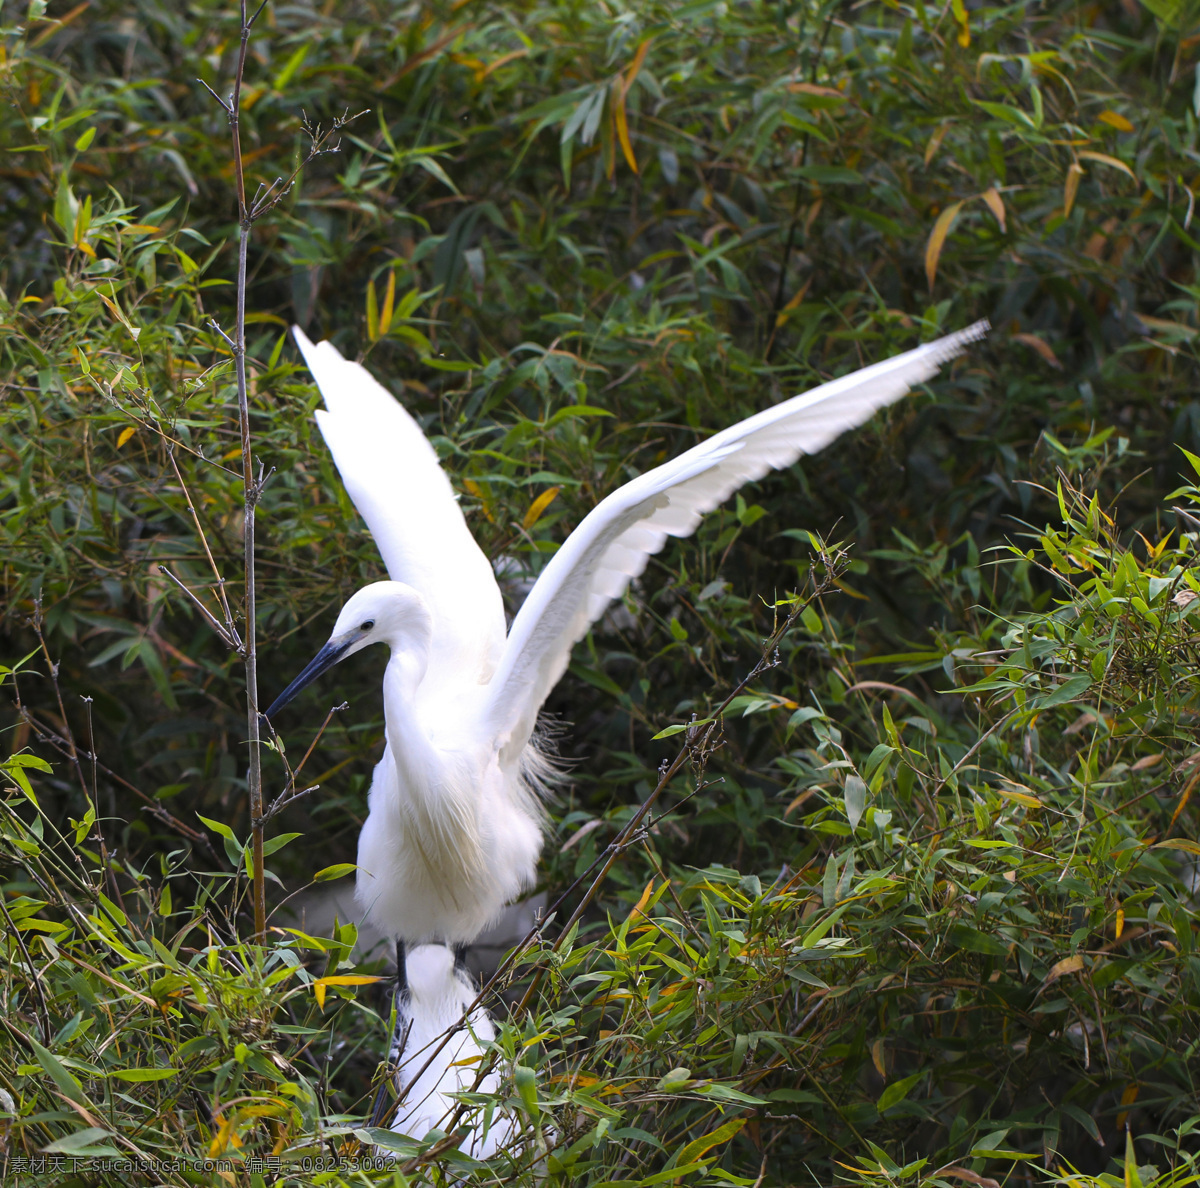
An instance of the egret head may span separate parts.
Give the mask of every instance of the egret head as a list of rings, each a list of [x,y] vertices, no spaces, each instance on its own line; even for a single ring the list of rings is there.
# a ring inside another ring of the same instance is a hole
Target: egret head
[[[271,719],[307,686],[339,661],[373,643],[386,643],[393,648],[402,647],[408,641],[428,640],[431,624],[428,608],[418,592],[402,583],[383,581],[371,584],[356,592],[347,602],[339,615],[329,640],[313,659],[276,699],[264,715]]]

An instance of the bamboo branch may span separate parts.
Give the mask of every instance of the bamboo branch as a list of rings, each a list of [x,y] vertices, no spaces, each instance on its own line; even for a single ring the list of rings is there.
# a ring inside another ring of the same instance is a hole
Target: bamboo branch
[[[159,573],[169,578],[190,599],[208,623],[211,628],[231,649],[237,651],[241,649],[240,641],[232,637],[225,628],[211,613],[195,593],[180,579],[164,565],[160,564],[157,567]]]
[[[268,1],[262,0],[250,16],[246,0],[239,0],[240,41],[230,98],[224,101],[212,87],[200,80],[226,114],[230,128],[238,228],[235,318],[232,335],[212,320],[211,325],[231,351],[234,358],[239,420],[244,518],[245,617],[244,638],[240,640],[224,600],[222,581],[217,573],[219,594],[227,621],[223,630],[191,591],[166,570],[202,610],[210,626],[228,643],[235,639],[245,667],[247,729],[249,757],[248,774],[254,939],[261,944],[266,930],[264,851],[264,825],[278,810],[297,797],[294,775],[283,795],[265,813],[263,801],[261,719],[258,699],[256,629],[257,593],[255,562],[255,510],[272,470],[255,474],[250,426],[246,360],[246,303],[249,236],[255,221],[275,208],[291,189],[304,167],[321,153],[335,150],[337,146],[327,147],[329,139],[354,117],[344,113],[326,132],[303,121],[311,140],[310,150],[288,177],[259,188],[252,203],[247,203],[245,169],[240,136],[241,98],[251,30]]]

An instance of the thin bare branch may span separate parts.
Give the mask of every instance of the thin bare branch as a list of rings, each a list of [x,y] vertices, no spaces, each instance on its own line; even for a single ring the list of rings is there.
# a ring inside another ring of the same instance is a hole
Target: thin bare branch
[[[268,200],[267,195],[257,196],[248,216],[252,223],[275,208],[289,193],[302,170],[321,154],[336,152],[340,147],[340,141],[331,145],[326,145],[330,138],[354,120],[369,113],[368,108],[352,116],[346,112],[335,120],[328,130],[323,132],[320,125],[310,125],[305,116],[303,126],[311,141],[309,152],[283,183],[278,178],[268,189],[269,195],[278,184],[281,188]]]
[[[214,318],[209,318],[209,324],[224,340],[227,344],[236,354],[237,348],[237,344],[234,338],[230,337],[216,321]]]
[[[176,575],[164,565],[160,564],[156,567],[159,572],[171,580],[192,602],[212,629],[232,651],[240,651],[240,642],[231,637],[225,628],[211,613],[195,593]]]
[[[167,811],[159,801],[147,794],[98,760],[97,756],[87,756],[99,771],[143,801],[155,817],[190,841],[201,844],[211,853],[216,854],[207,835],[184,824]],[[50,727],[36,718],[26,706],[18,706],[20,715],[40,741],[48,744],[61,754],[70,757],[70,743]]]
[[[261,821],[264,826],[274,818],[281,811],[300,799],[320,789],[321,784],[314,784],[305,788],[283,793],[267,808]]]
[[[210,94],[218,103],[226,113],[227,115],[231,115],[232,111],[230,104],[219,96],[208,83],[201,79],[196,79]]]
[[[4,900],[4,896],[0,896],[0,908],[7,926],[7,936],[15,938],[30,973],[30,981],[36,993],[39,1005],[38,1018],[41,1026],[44,1044],[50,1046],[53,1032],[48,1005],[43,991],[41,975],[25,943],[21,930],[17,928],[9,913]]]
[[[204,530],[200,522],[198,514],[175,458],[172,450],[169,455],[174,470],[189,507],[196,529],[215,579],[219,599],[221,603],[226,631],[233,641],[232,646],[240,652],[242,648],[242,641],[237,631],[225,591],[225,581],[216,564]]]

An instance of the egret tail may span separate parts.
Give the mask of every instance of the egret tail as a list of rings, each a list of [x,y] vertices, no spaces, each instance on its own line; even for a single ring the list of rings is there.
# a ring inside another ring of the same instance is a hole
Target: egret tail
[[[407,992],[397,996],[397,1038],[403,1041],[396,1060],[395,1086],[400,1100],[389,1129],[413,1138],[424,1138],[432,1129],[447,1130],[459,1104],[454,1094],[472,1091],[495,1094],[500,1084],[496,1072],[487,1072],[476,1088],[476,1079],[486,1055],[486,1046],[496,1037],[492,1021],[482,1006],[466,1014],[477,994],[459,954],[444,945],[431,944],[417,947],[407,953]],[[456,1126],[470,1130],[459,1149],[477,1159],[487,1159],[511,1144],[519,1131],[512,1118],[497,1113],[488,1126],[477,1111],[468,1110]]]

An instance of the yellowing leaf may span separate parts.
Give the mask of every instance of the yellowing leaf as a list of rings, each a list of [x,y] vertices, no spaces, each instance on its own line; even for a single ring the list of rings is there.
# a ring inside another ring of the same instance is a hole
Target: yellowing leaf
[[[1173,849],[1193,855],[1200,855],[1200,842],[1184,838],[1169,838],[1155,844],[1150,848],[1159,849]]]
[[[633,151],[629,134],[625,100],[640,70],[653,38],[648,36],[639,46],[628,68],[614,79],[610,91],[610,102],[612,113],[613,129],[627,164],[636,175],[639,171],[637,161]],[[611,162],[606,175],[612,176]]]
[[[825,788],[818,786],[814,786],[803,791],[790,802],[784,814],[785,819],[794,810],[800,807],[809,799],[818,792],[823,792]]]
[[[625,102],[627,89],[622,76],[618,76],[612,86],[612,105],[614,130],[626,162],[635,174],[639,172],[636,158],[633,152],[629,134]]]
[[[1148,330],[1177,336],[1179,338],[1190,339],[1196,336],[1197,332],[1193,327],[1167,319],[1156,318],[1138,313],[1136,317]]]
[[[1118,169],[1124,172],[1132,179],[1137,180],[1131,168],[1122,161],[1109,155],[1087,150],[1080,150],[1078,156],[1083,159],[1092,160]]]
[[[808,290],[812,280],[811,275],[796,293],[787,303],[776,317],[776,328],[782,327],[790,315],[802,302]]]
[[[1018,790],[1012,787],[998,787],[993,790],[1001,796],[1033,808],[1041,807],[1041,802],[1038,797],[1031,793],[1028,789]]]
[[[1037,335],[1030,333],[1019,333],[1012,336],[1014,341],[1020,342],[1034,349],[1048,364],[1057,369],[1061,369],[1062,365],[1051,347]]]
[[[969,25],[969,16],[963,0],[950,0],[953,13],[960,26],[957,38],[958,44],[963,48],[969,47],[971,40]]]
[[[215,1159],[223,1154],[230,1142],[236,1115],[232,1115],[222,1120],[219,1130],[210,1143],[208,1155],[210,1159]]]
[[[644,915],[643,909],[644,909],[649,900],[654,888],[654,878],[651,878],[636,904],[632,910],[629,917],[630,920],[639,915]]]
[[[381,337],[386,335],[389,331],[393,315],[395,295],[396,277],[395,270],[393,269],[389,272],[383,308],[379,316],[378,328]]]
[[[625,87],[626,91],[632,86],[642,66],[654,37],[646,37],[639,46],[629,67],[626,72],[626,80]]]
[[[746,1122],[747,1118],[737,1118],[723,1124],[708,1134],[689,1143],[680,1151],[674,1166],[681,1168],[694,1162],[709,1150],[730,1140],[742,1129]]]
[[[331,986],[354,986],[372,984],[385,980],[379,976],[359,975],[336,975],[317,979],[311,985],[319,1006],[323,1008],[326,995],[326,989]]]
[[[1115,919],[1114,929],[1115,939],[1120,939],[1123,931],[1125,919],[1125,914],[1123,908],[1118,908]]]
[[[476,71],[476,82],[481,81],[493,72],[512,61],[527,55],[530,51],[526,48],[521,48],[502,55],[488,65],[480,72]]]
[[[1134,125],[1125,116],[1111,110],[1105,110],[1098,115],[1098,120],[1122,132],[1130,132],[1134,131]]]
[[[930,138],[924,156],[924,165],[928,166],[937,152],[951,124],[947,121],[939,125]]]
[[[1073,162],[1068,168],[1064,188],[1064,217],[1069,217],[1074,204],[1080,182],[1084,172],[1078,162]]]
[[[886,1079],[886,1057],[883,1037],[878,1037],[873,1043],[870,1050],[872,1062],[879,1075]]]
[[[483,512],[489,522],[495,523],[495,519],[490,506],[490,501],[480,486],[475,480],[467,478],[463,480],[464,486],[469,493],[480,500]]]
[[[1084,966],[1084,957],[1080,954],[1076,954],[1058,961],[1050,970],[1043,981],[1043,986],[1050,985],[1066,974],[1080,971]]]
[[[549,488],[536,498],[530,506],[522,520],[522,526],[527,530],[533,527],[549,505],[553,502],[561,488],[556,486]]]
[[[123,447],[136,432],[136,426],[128,426],[120,432],[117,442],[118,449]]]
[[[952,225],[963,205],[961,201],[950,205],[939,214],[928,241],[925,254],[925,266],[929,289],[933,290],[941,252]]]
[[[1120,1105],[1125,1106],[1132,1105],[1137,1099],[1140,1089],[1140,1084],[1134,1083],[1127,1086],[1122,1093]],[[1118,1130],[1124,1127],[1126,1119],[1128,1118],[1128,1111],[1124,1111],[1117,1116],[1115,1125]]]
[[[805,93],[842,101],[846,100],[847,96],[837,89],[806,82],[792,82],[787,85],[787,91],[795,93]]]
[[[1006,232],[1006,212],[1002,197],[994,187],[990,187],[980,196],[996,219],[1002,232]]]
[[[115,319],[124,326],[136,343],[141,331],[140,327],[134,327],[115,301],[101,293],[97,293],[103,303]],[[114,387],[116,383],[115,377],[113,381]]]
[[[1179,817],[1188,803],[1191,795],[1200,778],[1200,769],[1189,781],[1182,792],[1179,803],[1174,811],[1168,827],[1168,834],[1174,827]]]
[[[960,1179],[978,1185],[982,1188],[1000,1188],[998,1181],[981,1175],[969,1169],[955,1166],[953,1167],[944,1167],[938,1170],[937,1177],[943,1179],[947,1178]]]

